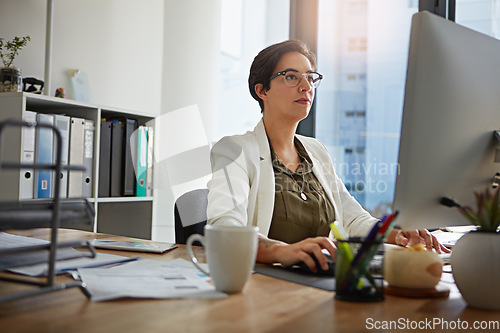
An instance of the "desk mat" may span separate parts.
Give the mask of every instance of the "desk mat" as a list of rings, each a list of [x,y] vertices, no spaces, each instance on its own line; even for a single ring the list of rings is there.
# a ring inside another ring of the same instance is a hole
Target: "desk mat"
[[[294,268],[286,268],[282,266],[260,265],[256,265],[254,269],[255,272],[261,274],[284,280],[320,289],[328,291],[335,291],[335,277],[330,277],[320,276],[308,273],[301,272],[293,269]]]

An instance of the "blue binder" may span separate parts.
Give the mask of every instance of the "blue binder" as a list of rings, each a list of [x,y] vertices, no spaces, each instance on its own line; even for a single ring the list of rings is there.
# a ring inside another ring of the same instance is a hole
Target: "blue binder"
[[[53,163],[52,157],[53,155],[53,133],[51,129],[43,128],[36,128],[35,151],[35,160],[37,164],[43,164],[47,165]],[[52,174],[52,170],[39,170],[35,170],[34,194],[34,198],[51,198]],[[48,115],[37,113],[37,122],[42,123],[53,124],[54,120],[52,115]]]

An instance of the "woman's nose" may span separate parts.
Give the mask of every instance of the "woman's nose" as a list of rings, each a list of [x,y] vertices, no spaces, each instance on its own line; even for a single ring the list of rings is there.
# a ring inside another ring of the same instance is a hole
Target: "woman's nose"
[[[307,75],[303,75],[300,82],[299,83],[299,91],[307,91],[313,89],[313,87],[312,82],[309,82],[306,76]]]

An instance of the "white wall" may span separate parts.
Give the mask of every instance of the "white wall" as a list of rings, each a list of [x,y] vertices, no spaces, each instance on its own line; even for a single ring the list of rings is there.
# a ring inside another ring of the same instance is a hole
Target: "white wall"
[[[176,198],[188,190],[205,187],[210,175],[208,148],[209,143],[217,134],[219,101],[220,35],[220,0],[165,0],[164,50],[161,118],[165,120],[165,125],[161,126],[163,131],[157,139],[156,147],[162,152],[162,156],[157,156],[155,174],[160,181],[157,190],[157,218],[153,230],[153,239],[174,242],[173,206]],[[204,154],[194,157],[186,153],[195,148],[202,148]],[[183,176],[172,179],[175,172],[181,166]]]
[[[26,47],[21,50],[19,55],[15,58],[14,65],[22,70],[22,75],[26,77],[35,77],[43,80],[44,72],[45,39],[46,5],[45,1],[29,0],[20,1],[14,0],[0,0],[0,35],[5,41],[9,41],[16,36],[20,37],[30,35],[31,40]],[[3,63],[0,64],[3,68]]]
[[[164,161],[165,157],[180,147],[179,142],[183,142],[186,149],[207,146],[217,135],[219,98],[220,22],[220,0],[54,0],[53,46],[51,75],[52,97],[57,87],[64,87],[68,98],[73,96],[67,69],[79,69],[88,75],[94,104],[137,111],[155,112],[159,115],[179,115],[174,111],[190,106],[194,106],[180,112],[180,118],[159,117],[168,121],[156,144],[158,154],[155,183],[156,199],[154,209],[153,240],[174,241],[173,205],[177,196],[191,188],[206,187],[207,177],[198,177],[200,172],[209,177],[208,149],[200,161],[187,161],[196,167],[183,178],[193,180],[172,188],[173,182],[168,176],[169,164]],[[46,2],[38,0],[0,0],[0,36],[9,40],[15,36],[31,35],[32,40],[19,56],[15,64],[23,70],[23,75],[44,79]],[[180,131],[178,137],[172,139],[171,127]]]
[[[163,0],[145,0],[141,1],[129,0],[54,0],[53,40],[50,96],[53,96],[57,87],[64,87],[68,98],[72,98],[73,94],[67,70],[78,69],[87,74],[90,85],[93,103],[117,108],[160,113],[163,40]],[[0,36],[8,40],[16,36],[30,35],[32,39],[16,60],[15,65],[22,69],[23,76],[44,79],[45,45],[46,1],[34,0],[1,0],[0,5]]]
[[[154,210],[153,240],[174,241],[173,217],[173,205],[177,196],[191,188],[206,187],[207,177],[198,178],[200,172],[207,176],[208,154],[202,157],[203,161],[187,161],[195,167],[184,178],[193,180],[177,186],[172,187],[177,180],[168,178],[169,164],[163,161],[165,156],[179,148],[182,140],[185,149],[205,146],[216,137],[219,91],[220,27],[220,0],[54,0],[53,43],[51,77],[52,97],[57,87],[64,87],[68,98],[73,97],[70,81],[66,70],[79,69],[88,75],[94,104],[166,115],[180,114],[180,118],[159,117],[168,121],[164,133],[156,143],[158,155],[155,184],[156,200]],[[24,75],[44,79],[46,10],[46,2],[38,0],[0,0],[0,36],[9,40],[16,36],[30,35],[32,39],[28,46],[22,50],[15,64],[22,69]],[[177,129],[182,137],[172,138],[171,128]],[[178,113],[174,112],[187,106],[194,106]]]

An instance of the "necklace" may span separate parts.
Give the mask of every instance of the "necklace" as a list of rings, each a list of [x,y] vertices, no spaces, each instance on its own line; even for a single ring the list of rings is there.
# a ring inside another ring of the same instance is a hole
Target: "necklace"
[[[306,195],[303,190],[305,181],[304,179],[304,175],[302,174],[296,173],[297,174],[301,176],[302,180],[302,186],[300,186],[298,182],[293,175],[295,173],[291,174],[288,174],[287,172],[287,174],[294,182],[300,190],[300,198],[301,196],[302,200],[307,201],[308,197]],[[284,165],[276,152],[274,152],[277,159],[280,163]],[[297,153],[298,155],[298,152]]]
[[[297,185],[299,187],[300,187],[300,194],[301,198],[305,201],[307,200],[307,196],[306,195],[303,191],[304,179],[304,177],[301,173],[302,181],[302,186],[300,186],[299,185],[295,178],[294,179],[293,174],[291,177]]]

